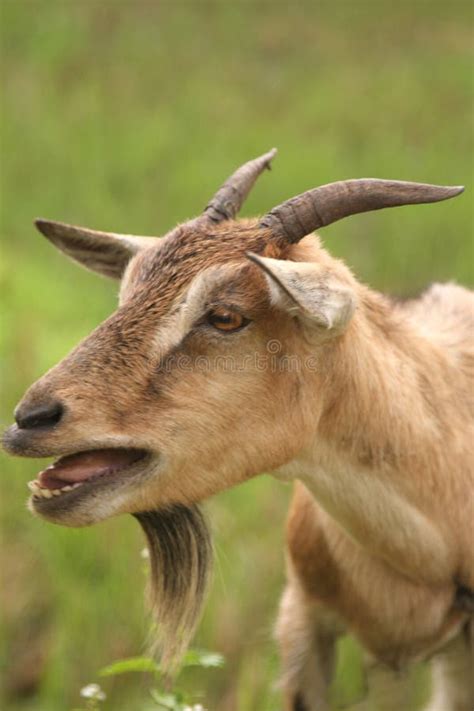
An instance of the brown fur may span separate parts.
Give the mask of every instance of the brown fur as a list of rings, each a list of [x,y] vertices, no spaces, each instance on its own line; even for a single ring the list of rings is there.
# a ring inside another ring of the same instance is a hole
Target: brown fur
[[[299,478],[288,522],[289,582],[278,626],[289,705],[311,711],[325,708],[335,638],[346,626],[378,661],[397,667],[438,650],[459,633],[467,617],[454,606],[457,585],[474,588],[471,445],[472,295],[455,285],[435,286],[417,301],[397,305],[357,282],[346,266],[331,257],[313,236],[290,248],[251,221],[230,221],[211,227],[185,225],[134,255],[123,277],[119,309],[66,358],[28,390],[22,408],[56,397],[66,404],[61,426],[44,433],[16,430],[6,433],[5,444],[14,453],[37,457],[110,446],[137,447],[152,453],[141,480],[122,481],[67,510],[53,501],[43,516],[70,525],[85,525],[121,512],[137,513],[191,505],[265,470],[285,479]],[[272,367],[206,371],[195,367],[199,358],[269,356],[268,344],[277,339],[279,348]],[[251,320],[251,327],[227,336],[205,327],[204,310],[221,303],[241,311]],[[289,273],[288,290],[271,273],[271,261],[263,271],[245,258],[248,251],[291,264],[309,264],[308,286]],[[281,371],[274,367],[295,354],[301,363],[311,356],[318,367]],[[306,306],[292,297],[291,287],[314,290]],[[186,371],[175,366],[180,358],[194,365]],[[345,316],[332,327],[333,314]]]

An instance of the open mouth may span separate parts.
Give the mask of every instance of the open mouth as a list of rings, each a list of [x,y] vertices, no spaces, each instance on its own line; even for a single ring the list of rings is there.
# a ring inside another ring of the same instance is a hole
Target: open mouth
[[[71,492],[82,487],[88,488],[102,484],[106,484],[116,479],[115,474],[122,474],[131,469],[148,455],[146,451],[137,449],[113,448],[86,451],[61,457],[52,464],[38,474],[37,479],[29,482],[28,486],[33,495],[34,502],[39,503],[45,500],[66,496]]]

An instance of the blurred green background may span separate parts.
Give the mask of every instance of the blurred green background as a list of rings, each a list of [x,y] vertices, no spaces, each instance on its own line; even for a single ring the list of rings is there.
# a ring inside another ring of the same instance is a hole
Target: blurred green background
[[[275,145],[280,149],[272,173],[262,176],[242,214],[258,214],[297,192],[339,178],[372,176],[468,185],[468,192],[456,201],[358,216],[325,230],[323,237],[334,254],[343,257],[365,282],[397,294],[412,294],[431,281],[453,279],[472,284],[472,3],[454,0],[311,2],[186,2],[2,0],[1,209],[2,376],[1,421],[5,426],[26,387],[59,359],[115,307],[117,286],[78,268],[61,256],[32,228],[32,218],[42,216],[115,231],[158,234],[200,211],[213,191],[237,165]],[[88,530],[68,530],[36,520],[25,510],[26,482],[35,476],[39,463],[2,458],[2,668],[5,679],[1,707],[13,711],[61,711],[79,705],[80,686],[97,679],[97,670],[117,658],[141,653],[147,629],[143,600],[143,537],[132,517],[117,519]],[[269,711],[280,707],[275,683],[279,669],[271,632],[284,577],[283,522],[291,490],[265,476],[209,502],[207,509],[216,538],[216,575],[196,643],[223,653],[228,661],[224,670],[194,673],[187,682],[205,693],[206,706],[221,711]],[[109,697],[106,708],[119,711],[140,709],[150,679],[128,675],[103,683]]]

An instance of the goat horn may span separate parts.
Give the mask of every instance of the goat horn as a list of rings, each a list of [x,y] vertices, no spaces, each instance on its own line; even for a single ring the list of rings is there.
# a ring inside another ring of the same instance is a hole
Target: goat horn
[[[270,169],[270,164],[277,151],[274,147],[272,150],[254,159],[247,162],[238,168],[226,181],[215,194],[208,204],[199,220],[204,219],[215,223],[234,218],[240,209],[256,180],[265,168]]]
[[[461,186],[438,186],[428,184],[366,178],[336,182],[321,186],[298,195],[272,209],[260,222],[260,227],[269,229],[283,236],[290,242],[297,242],[306,235],[321,227],[326,226],[349,215],[385,208],[411,204],[435,202],[455,197],[465,189]]]

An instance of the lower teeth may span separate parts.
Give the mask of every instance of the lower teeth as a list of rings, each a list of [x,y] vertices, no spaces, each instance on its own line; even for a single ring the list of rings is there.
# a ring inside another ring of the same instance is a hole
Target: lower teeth
[[[61,488],[55,489],[49,489],[40,487],[37,481],[32,481],[27,484],[29,488],[35,497],[40,498],[46,498],[48,499],[54,496],[59,496],[63,493],[70,491],[75,488],[82,485],[83,482],[77,482],[71,485],[67,485]]]

